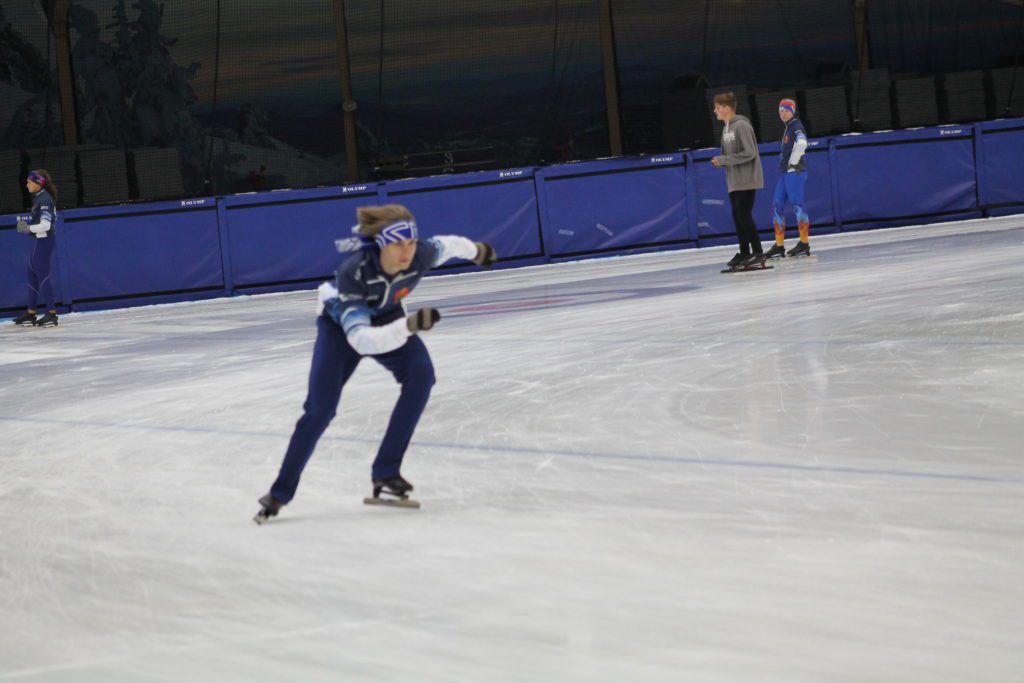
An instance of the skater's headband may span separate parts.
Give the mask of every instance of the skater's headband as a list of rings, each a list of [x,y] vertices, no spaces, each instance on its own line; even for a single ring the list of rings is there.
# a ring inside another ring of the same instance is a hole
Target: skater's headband
[[[388,245],[406,240],[414,240],[418,238],[418,233],[416,223],[410,220],[403,220],[391,224],[382,229],[374,235],[374,240],[378,246],[382,248]]]
[[[44,176],[37,171],[32,171],[28,173],[27,180],[31,181],[41,186],[45,186],[46,180]]]
[[[787,99],[782,99],[779,103],[779,110],[787,110],[793,114],[796,115],[796,103],[794,100],[786,98]]]

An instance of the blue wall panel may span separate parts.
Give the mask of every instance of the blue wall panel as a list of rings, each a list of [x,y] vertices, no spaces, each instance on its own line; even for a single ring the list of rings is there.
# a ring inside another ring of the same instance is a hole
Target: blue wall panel
[[[388,202],[404,204],[413,213],[422,236],[427,237],[440,234],[455,234],[492,243],[500,259],[542,257],[544,250],[541,240],[537,198],[534,187],[532,169],[513,169],[508,171],[472,173],[463,175],[394,181],[384,186]]]
[[[697,237],[689,230],[686,202],[686,169],[684,155],[676,153],[641,159],[613,160],[548,168],[541,172],[547,215],[545,240],[549,255],[554,256],[636,248],[659,244],[693,242]]]
[[[692,153],[689,170],[693,195],[693,214],[696,221],[695,227],[698,237],[702,238],[713,235],[730,235],[735,233],[726,183],[726,175],[724,169],[714,167],[710,162],[711,158],[721,152],[719,150],[709,149]]]
[[[843,224],[876,221],[887,221],[978,210],[973,143],[973,130],[970,125],[931,129],[841,137],[836,139],[836,181],[839,193],[840,219]]]
[[[233,287],[242,287],[322,278],[334,272],[341,260],[334,244],[336,240],[352,236],[350,230],[356,222],[356,209],[361,206],[378,204],[376,183],[342,188],[285,192],[225,198],[226,216],[230,238],[230,258]]]
[[[61,238],[70,259],[67,269],[75,301],[165,293],[189,289],[223,288],[224,280],[221,265],[220,241],[214,200],[208,199],[145,206],[145,213],[139,213],[141,207],[113,207],[105,211],[80,209],[64,211]],[[185,202],[199,203],[197,208],[181,208]]]
[[[60,217],[54,274],[58,300],[80,310],[226,295],[239,287],[261,292],[288,289],[330,274],[341,260],[333,241],[348,236],[357,206],[398,201],[413,210],[424,236],[453,233],[493,243],[504,262],[537,263],[583,255],[733,241],[734,230],[723,171],[709,164],[717,148],[649,157],[612,159],[531,169],[515,169],[350,186],[63,211]],[[815,233],[931,222],[979,215],[983,206],[990,215],[1024,211],[1024,119],[811,140],[806,204]],[[13,231],[16,215],[0,216],[0,309],[15,311],[26,304],[25,275],[31,240]],[[760,145],[766,184],[756,197],[755,218],[764,239],[771,239],[771,194],[778,175],[778,142]]]
[[[1024,119],[1011,120],[979,124],[978,128],[982,147],[982,168],[979,168],[979,175],[984,177],[984,185],[983,200],[986,207],[1003,207],[1015,205],[1024,205]]]

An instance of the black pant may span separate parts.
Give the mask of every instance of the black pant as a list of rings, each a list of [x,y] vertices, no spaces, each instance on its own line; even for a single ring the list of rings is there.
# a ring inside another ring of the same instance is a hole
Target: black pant
[[[729,193],[732,212],[740,253],[745,255],[763,253],[763,251],[753,216],[753,212],[756,190],[742,190]]]

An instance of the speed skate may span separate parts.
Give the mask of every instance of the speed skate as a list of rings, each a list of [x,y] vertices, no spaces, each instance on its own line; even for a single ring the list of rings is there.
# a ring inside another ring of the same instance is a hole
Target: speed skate
[[[421,507],[420,502],[416,500],[412,499],[407,496],[396,498],[384,498],[376,496],[368,496],[363,499],[364,504],[405,508],[413,509],[417,509]]]
[[[420,508],[420,503],[413,499],[409,498],[409,493],[414,490],[413,485],[399,475],[391,478],[373,481],[373,495],[364,499],[364,504],[409,508],[415,509]]]

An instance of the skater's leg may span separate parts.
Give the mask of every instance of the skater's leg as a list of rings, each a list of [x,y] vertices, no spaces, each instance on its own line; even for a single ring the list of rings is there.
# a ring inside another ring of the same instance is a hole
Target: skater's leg
[[[809,243],[809,218],[804,206],[804,187],[807,176],[807,171],[798,172],[788,173],[783,176],[786,181],[786,190],[787,194],[796,214],[798,224],[799,238],[800,242]]]
[[[784,246],[785,234],[785,226],[784,209],[787,199],[787,184],[786,177],[791,174],[786,174],[782,175],[778,180],[774,190],[773,201],[771,208],[774,228],[775,244],[780,247]]]
[[[314,349],[307,396],[302,417],[297,422],[277,478],[271,488],[271,495],[284,505],[293,498],[302,473],[319,439],[335,415],[342,388],[356,368],[361,358],[349,345],[342,329],[325,317],[318,317],[317,322],[318,334]]]
[[[52,262],[55,243],[54,238],[50,236],[42,239],[35,239],[36,243],[31,260],[36,282],[36,293],[34,303],[47,304],[47,314],[36,324],[47,325],[53,325],[57,323],[52,275]]]
[[[729,193],[730,202],[732,214],[738,245],[740,252],[743,256],[749,256],[751,252],[749,242],[746,237],[745,219],[743,215],[743,211],[745,204],[742,198],[743,191],[735,191]]]
[[[753,209],[757,190],[744,190],[732,192],[738,198],[734,210],[734,215],[740,224],[740,229],[749,250],[747,253],[762,254],[763,250],[753,216]]]
[[[401,385],[401,392],[390,419],[388,427],[372,468],[372,479],[376,481],[398,476],[405,452],[428,400],[435,378],[432,362],[425,346],[418,336],[412,335],[403,346],[394,351],[373,357],[387,368]]]
[[[27,274],[28,301],[27,306],[28,313],[36,313],[39,296],[40,277],[38,273],[37,266],[38,255],[40,250],[39,245],[40,240],[34,239],[28,263]]]

